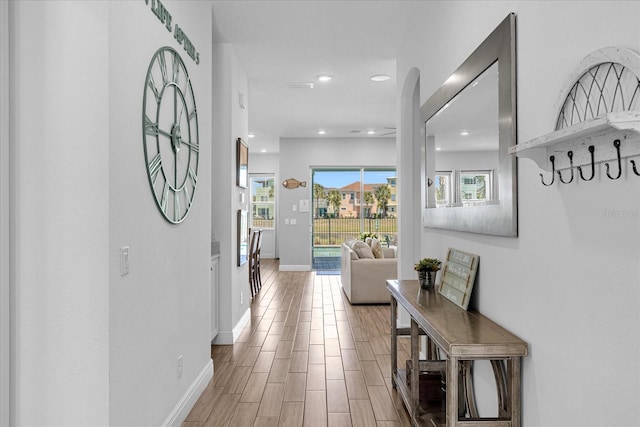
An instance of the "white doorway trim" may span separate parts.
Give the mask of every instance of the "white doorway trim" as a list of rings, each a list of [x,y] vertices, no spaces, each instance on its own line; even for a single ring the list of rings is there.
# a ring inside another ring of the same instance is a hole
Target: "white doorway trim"
[[[10,208],[9,204],[10,194],[9,178],[10,180],[9,118],[9,2],[0,1],[0,425],[5,426],[10,425],[11,396],[10,398],[11,384],[10,346],[11,338],[10,330],[11,308],[10,299],[11,295],[10,288]]]
[[[418,69],[414,67],[408,73],[405,79],[400,100],[400,115],[397,138],[398,175],[401,182],[399,199],[401,206],[399,214],[398,277],[402,279],[413,279],[417,277],[413,268],[415,261],[421,258],[422,244],[421,238],[422,234],[421,210],[424,205],[424,194],[422,184],[424,180],[424,168],[423,164],[424,154],[421,136],[420,111],[420,74]]]
[[[421,258],[422,244],[422,229],[421,214],[424,203],[424,193],[421,187],[425,177],[424,168],[424,150],[421,142],[420,87],[420,71],[415,67],[409,70],[404,82],[400,99],[400,114],[397,138],[398,178],[402,184],[399,189],[398,261],[398,279],[416,279],[416,274],[413,268],[415,261]],[[397,323],[402,327],[408,327],[410,323],[410,315],[403,309],[399,307]]]

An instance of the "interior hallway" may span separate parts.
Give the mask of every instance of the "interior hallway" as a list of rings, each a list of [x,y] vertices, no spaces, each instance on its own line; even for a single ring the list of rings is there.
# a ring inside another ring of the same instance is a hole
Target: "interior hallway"
[[[212,357],[214,361],[214,376],[185,421],[182,427],[223,426],[386,426],[411,426],[399,395],[391,388],[390,369],[390,305],[351,306],[340,289],[339,275],[317,275],[313,272],[278,272],[278,260],[264,260],[262,267],[263,288],[251,304],[251,321],[234,345],[212,346]],[[408,356],[404,343],[399,343],[398,359],[403,365]]]

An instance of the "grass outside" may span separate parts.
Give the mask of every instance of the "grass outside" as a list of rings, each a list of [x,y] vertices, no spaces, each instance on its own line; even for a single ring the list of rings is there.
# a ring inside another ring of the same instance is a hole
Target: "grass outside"
[[[336,218],[332,219],[326,218],[318,218],[313,220],[314,240],[314,246],[321,245],[338,245],[350,238],[358,238],[360,234],[360,229],[361,219],[357,218]],[[384,241],[386,236],[397,233],[397,218],[383,218],[379,219],[367,218],[364,221],[364,231],[377,234],[380,239]]]

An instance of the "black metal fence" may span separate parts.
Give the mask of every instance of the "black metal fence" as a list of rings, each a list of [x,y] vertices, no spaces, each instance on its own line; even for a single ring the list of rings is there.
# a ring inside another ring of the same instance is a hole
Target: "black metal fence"
[[[358,238],[361,232],[360,225],[362,220],[359,218],[317,218],[313,220],[313,245],[338,245],[349,238]],[[364,232],[376,234],[384,242],[386,237],[397,233],[397,218],[364,218]]]

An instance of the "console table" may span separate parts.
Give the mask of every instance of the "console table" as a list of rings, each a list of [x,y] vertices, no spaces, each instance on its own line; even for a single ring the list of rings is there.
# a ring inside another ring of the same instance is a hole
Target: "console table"
[[[527,343],[477,312],[463,310],[442,296],[435,290],[421,291],[418,280],[387,280],[387,287],[391,294],[391,358],[392,384],[401,394],[414,426],[481,427],[520,427],[521,359],[528,351]],[[490,360],[494,371],[498,401],[498,416],[493,418],[479,418],[473,395],[473,381],[471,372],[472,360]],[[422,406],[419,394],[420,384],[419,376],[421,371],[442,372],[445,377],[446,401],[444,410]],[[411,376],[407,378],[406,370],[397,368],[397,339],[398,335],[411,335]],[[411,318],[411,327],[402,329],[397,328],[397,310],[398,304],[408,311]],[[426,360],[419,360],[420,349],[419,340],[421,334],[427,336]],[[444,354],[444,360],[438,359],[438,353]]]

